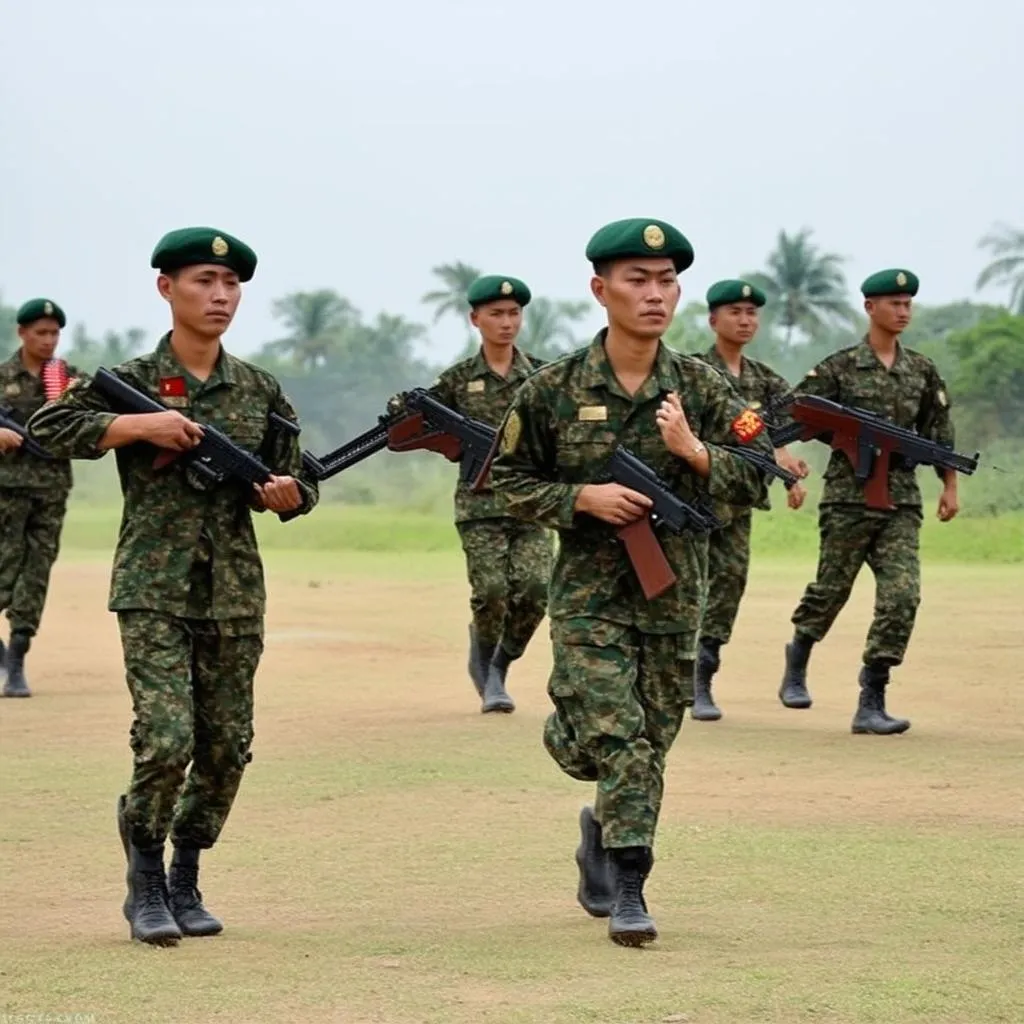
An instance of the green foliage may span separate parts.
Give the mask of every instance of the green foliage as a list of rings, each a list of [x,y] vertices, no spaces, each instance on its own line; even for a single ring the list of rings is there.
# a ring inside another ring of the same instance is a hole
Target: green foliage
[[[994,258],[983,270],[977,279],[976,287],[980,289],[992,283],[1006,284],[1010,285],[1009,308],[1015,313],[1024,315],[1024,230],[1000,223],[979,241],[979,247],[988,250]]]

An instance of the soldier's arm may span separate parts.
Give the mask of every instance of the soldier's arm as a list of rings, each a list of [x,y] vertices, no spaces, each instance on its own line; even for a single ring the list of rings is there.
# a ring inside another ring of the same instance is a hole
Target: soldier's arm
[[[722,381],[710,378],[706,381],[707,395],[698,435],[707,448],[709,459],[709,473],[702,486],[712,499],[737,507],[753,507],[764,500],[766,485],[764,475],[749,463],[733,453],[723,450],[719,445],[745,445],[773,459],[774,453],[768,434],[756,413],[746,408],[729,385]],[[757,424],[761,425],[755,436],[750,437],[751,430],[757,429]]]
[[[792,391],[788,381],[773,370],[767,368],[763,403],[773,424],[779,422],[786,422],[785,409],[781,409],[780,413],[772,417],[771,413]],[[775,457],[779,465],[801,478],[806,477],[810,468],[804,460],[796,458],[789,450],[786,445],[774,449]]]
[[[545,392],[528,379],[516,393],[511,406],[498,430],[498,453],[491,466],[490,477],[492,488],[506,497],[508,513],[517,518],[553,528],[567,529],[574,525],[576,502],[584,485],[572,485],[557,481],[556,458],[556,440],[551,406],[545,399]]]
[[[955,444],[955,429],[951,414],[951,404],[947,387],[936,367],[931,365],[928,372],[927,383],[922,399],[918,417],[915,425],[920,435],[932,441],[953,448]],[[935,467],[936,473],[944,482],[946,487],[956,491],[958,478],[955,470]]]
[[[30,417],[27,428],[32,437],[55,458],[99,459],[112,447],[121,445],[109,444],[108,431],[122,444],[131,443],[120,434],[128,434],[136,417],[122,417],[113,412],[105,400],[90,388],[88,378],[80,376],[56,399],[45,404]],[[123,421],[115,428],[111,428],[115,421]]]
[[[276,476],[294,478],[300,492],[301,504],[292,515],[308,514],[317,505],[319,498],[318,482],[303,475],[302,454],[300,437],[285,429],[276,427],[271,423],[260,451],[261,458]],[[292,423],[298,424],[298,413],[275,380],[276,389],[271,402],[271,412]],[[261,512],[265,510],[259,501],[253,500],[252,509]]]

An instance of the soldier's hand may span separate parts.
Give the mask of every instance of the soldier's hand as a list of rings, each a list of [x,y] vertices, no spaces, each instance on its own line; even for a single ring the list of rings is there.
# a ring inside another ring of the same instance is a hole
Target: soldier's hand
[[[691,430],[677,394],[672,391],[662,402],[655,415],[657,425],[667,448],[678,457],[683,458],[692,453],[698,441]]]
[[[299,508],[302,503],[302,496],[297,481],[292,476],[271,476],[267,483],[262,485],[258,484],[254,486],[265,509],[275,512],[288,512]]]
[[[959,510],[959,503],[956,488],[952,489],[948,487],[943,490],[939,498],[938,511],[938,519],[942,522],[947,522],[956,516]]]
[[[21,447],[23,443],[22,437],[14,431],[3,427],[0,431],[0,453],[11,451]]]
[[[158,447],[175,451],[187,451],[195,447],[203,437],[202,427],[173,409],[165,412],[146,414],[143,425],[145,432],[144,439]]]
[[[787,494],[787,503],[789,508],[795,510],[801,508],[806,498],[807,490],[799,483],[795,483],[789,490]]]
[[[810,470],[808,464],[804,460],[796,458],[784,449],[775,449],[775,455],[777,464],[783,469],[802,479],[806,478],[809,474]]]
[[[577,497],[575,509],[616,526],[624,526],[643,517],[654,503],[644,495],[616,483],[595,485],[587,485],[582,488]]]

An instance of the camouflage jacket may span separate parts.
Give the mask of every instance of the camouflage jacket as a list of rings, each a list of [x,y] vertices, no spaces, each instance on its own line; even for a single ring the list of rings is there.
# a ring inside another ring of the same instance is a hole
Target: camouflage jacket
[[[696,354],[696,358],[703,360],[720,372],[733,387],[748,407],[757,412],[771,406],[790,392],[790,383],[764,363],[742,355],[739,378],[728,369],[725,361],[714,345],[708,351]],[[766,489],[764,498],[754,506],[766,510],[771,508]]]
[[[70,461],[64,458],[42,459],[20,449],[0,455],[0,488],[28,489],[67,494],[73,482]],[[36,377],[23,365],[20,347],[10,358],[0,364],[0,409],[24,427],[32,415],[48,401],[42,376]],[[78,376],[78,370],[64,363],[69,379]]]
[[[646,633],[687,635],[695,643],[701,617],[707,564],[707,542],[703,535],[657,531],[662,547],[679,580],[662,596],[647,602],[614,526],[573,511],[582,484],[603,482],[606,462],[620,444],[645,462],[684,499],[692,502],[703,496],[737,506],[755,503],[762,491],[761,474],[739,458],[715,448],[715,443],[741,443],[732,428],[745,409],[729,385],[704,363],[660,345],[653,371],[634,397],[629,397],[614,375],[604,350],[605,329],[589,345],[537,371],[519,390],[503,425],[492,475],[495,488],[506,496],[511,515],[556,529],[561,541],[550,585],[549,616],[586,637],[595,619],[634,627]],[[711,466],[709,480],[702,480],[664,446],[654,414],[668,391],[678,392],[692,430],[708,448]],[[750,443],[763,452],[772,452],[765,430]]]
[[[430,391],[443,403],[461,414],[481,421],[496,428],[500,425],[520,384],[544,362],[515,349],[508,376],[504,378],[493,371],[486,362],[482,348],[476,354],[446,369],[431,386]],[[475,493],[459,479],[454,496],[455,522],[491,518],[508,516],[504,499],[492,490],[489,484]]]
[[[899,344],[892,368],[887,370],[864,338],[861,343],[834,353],[816,366],[795,387],[794,392],[819,396],[847,406],[854,406],[882,416],[898,426],[915,430],[926,439],[949,445],[954,444],[954,429],[950,415],[950,404],[946,387],[933,362],[924,356]],[[863,488],[856,481],[853,468],[846,456],[833,451],[824,476],[823,504],[864,504]],[[901,467],[897,465],[889,470],[889,487],[892,502],[897,505],[921,508],[921,496],[914,470]]]
[[[111,582],[109,608],[113,611],[143,609],[174,615],[218,620],[262,616],[265,608],[264,575],[252,522],[253,495],[245,485],[228,482],[211,489],[198,489],[190,484],[190,475],[175,466],[153,470],[157,449],[146,442],[118,448],[115,452],[124,505]],[[140,391],[198,421],[210,423],[265,462],[276,474],[298,477],[302,462],[298,438],[267,425],[270,411],[297,422],[297,415],[273,375],[222,350],[214,371],[205,383],[195,379],[177,362],[167,334],[154,351],[114,368],[115,373]],[[107,402],[91,388],[90,378],[83,377],[31,419],[30,430],[43,446],[62,457],[97,459],[106,453],[96,446],[115,416]],[[309,512],[319,499],[316,485],[302,481],[303,512]],[[196,596],[197,566],[204,567],[202,595]]]

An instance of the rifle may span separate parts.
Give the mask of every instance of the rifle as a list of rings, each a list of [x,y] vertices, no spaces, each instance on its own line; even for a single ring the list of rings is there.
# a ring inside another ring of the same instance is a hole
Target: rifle
[[[203,436],[195,448],[182,452],[162,451],[154,462],[154,469],[159,469],[175,461],[184,467],[193,469],[199,478],[207,484],[218,484],[230,479],[250,485],[265,484],[272,474],[271,470],[258,458],[232,441],[228,436],[212,425],[201,422]],[[91,387],[111,404],[117,412],[129,414],[146,414],[167,412],[168,407],[139,391],[111,372],[101,367],[92,378]],[[298,426],[272,412],[270,416],[278,427],[284,425],[292,434],[299,431]],[[277,513],[283,522],[293,518],[298,512]]]
[[[778,448],[794,441],[819,440],[844,453],[853,468],[857,482],[864,487],[866,506],[874,509],[893,510],[888,487],[888,476],[892,455],[898,455],[903,468],[914,469],[918,465],[931,465],[941,475],[941,469],[951,469],[970,476],[977,469],[980,451],[971,458],[955,452],[951,447],[925,439],[914,431],[899,427],[874,413],[855,407],[849,407],[812,395],[793,395],[778,403],[777,407],[790,406],[791,424],[769,429],[772,442]]]
[[[395,452],[426,450],[440,453],[449,461],[459,463],[461,480],[469,484],[474,491],[481,489],[489,467],[488,456],[494,445],[497,431],[487,424],[460,414],[439,401],[426,389],[415,388],[397,395],[389,401],[386,413],[379,418],[377,425],[338,448],[320,457],[304,452],[304,462],[318,481],[330,478],[386,448]]]
[[[13,409],[0,406],[0,429],[7,429],[18,435],[22,440],[21,446],[13,451],[23,451],[37,458],[51,460],[52,456],[44,449],[30,436],[25,428],[13,418]]]
[[[689,530],[704,534],[723,525],[710,510],[689,504],[672,492],[668,484],[628,449],[618,446],[609,461],[605,472],[613,481],[647,496],[653,503],[648,515],[617,530],[617,537],[622,541],[647,599],[652,600],[667,591],[678,579],[667,559],[654,531],[662,526],[676,534]]]
[[[774,459],[746,446],[721,444],[714,446],[724,451],[729,452],[753,465],[760,471],[772,477],[782,480],[787,491],[796,484],[799,478],[794,474],[780,467]]]

